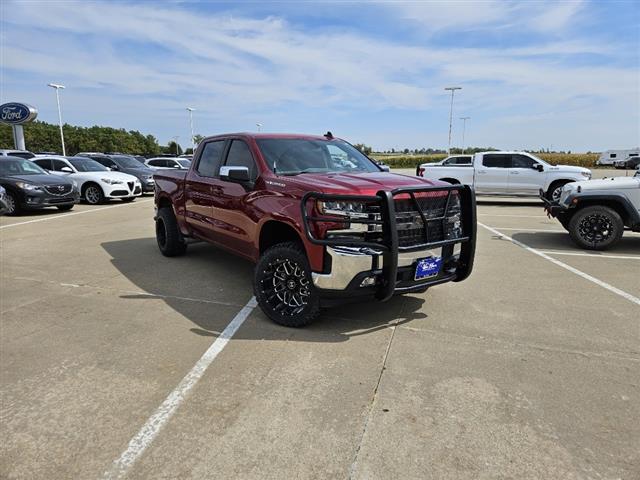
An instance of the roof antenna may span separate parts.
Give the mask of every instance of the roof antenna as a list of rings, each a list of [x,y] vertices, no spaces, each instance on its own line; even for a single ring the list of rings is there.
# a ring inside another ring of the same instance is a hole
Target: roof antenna
[[[331,132],[332,131],[327,131],[327,132],[324,136],[328,139],[330,140],[334,138]]]

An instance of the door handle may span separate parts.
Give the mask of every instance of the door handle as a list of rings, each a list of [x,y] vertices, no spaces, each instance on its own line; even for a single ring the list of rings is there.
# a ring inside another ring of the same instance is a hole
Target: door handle
[[[487,172],[485,171],[477,171],[478,174],[484,174]]]
[[[513,175],[517,175],[520,173],[516,171],[512,171],[512,172],[509,173]]]

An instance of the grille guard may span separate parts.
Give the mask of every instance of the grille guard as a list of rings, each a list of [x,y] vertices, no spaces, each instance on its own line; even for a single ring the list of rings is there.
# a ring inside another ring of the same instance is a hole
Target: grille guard
[[[475,194],[472,188],[466,185],[448,185],[433,187],[407,187],[386,191],[378,191],[375,196],[328,194],[317,192],[309,192],[302,197],[301,208],[303,226],[306,237],[312,244],[335,247],[345,246],[376,249],[383,252],[382,283],[376,293],[376,298],[383,301],[388,300],[397,291],[407,291],[396,287],[398,268],[398,253],[423,250],[461,243],[461,250],[455,273],[451,277],[452,281],[462,281],[470,275],[473,267],[477,231]],[[425,243],[409,246],[400,246],[399,242],[395,204],[395,196],[408,195],[423,222]],[[320,239],[314,236],[311,227],[312,222],[318,223],[382,225],[382,242],[374,242],[348,238]],[[323,215],[309,214],[308,202],[314,200],[312,212],[316,212],[315,202],[321,200],[328,201],[365,202],[379,206],[381,216],[381,220]],[[428,222],[441,221],[444,231],[444,224],[449,209],[451,196],[455,190],[460,197],[461,220],[463,236],[452,240],[429,242],[429,233]],[[427,219],[416,197],[416,193],[428,193],[430,192],[447,192],[447,200],[442,216]],[[441,277],[429,281],[422,282],[416,286],[421,287],[443,282]]]

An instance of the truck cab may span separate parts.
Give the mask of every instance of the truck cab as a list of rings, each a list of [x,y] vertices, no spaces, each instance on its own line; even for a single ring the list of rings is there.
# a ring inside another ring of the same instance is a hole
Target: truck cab
[[[591,178],[591,171],[582,167],[566,166],[560,165],[555,167],[529,152],[501,151],[478,153],[474,155],[472,165],[452,167],[423,165],[421,169],[423,178],[435,179],[454,184],[466,184],[474,187],[476,194],[485,195],[529,197],[537,197],[540,189],[544,190],[549,199],[559,199],[560,192],[565,184],[576,181],[587,180]]]

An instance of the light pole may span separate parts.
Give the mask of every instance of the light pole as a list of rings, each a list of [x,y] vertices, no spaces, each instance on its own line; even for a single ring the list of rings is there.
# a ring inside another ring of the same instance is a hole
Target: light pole
[[[261,130],[262,124],[260,123],[256,123],[257,131],[260,132]]]
[[[461,87],[445,87],[444,90],[447,91],[451,91],[451,99],[450,112],[449,125],[448,146],[448,155],[450,155],[451,144],[452,122],[452,113],[453,105],[454,93],[456,90],[460,90],[463,88]]]
[[[61,112],[61,108],[59,96],[59,89],[65,89],[64,85],[49,83],[48,86],[54,88],[56,92],[57,108],[58,108],[59,126],[61,139],[62,149],[62,156],[66,156],[65,144],[64,140],[63,127]]]
[[[467,116],[465,117],[460,117],[459,119],[463,120],[463,125],[462,144],[462,154],[466,153],[465,152],[465,137],[466,125],[466,121],[470,119],[472,117]]]
[[[187,107],[186,110],[189,111],[190,123],[191,138],[192,146],[192,151],[195,152],[195,145],[194,136],[193,119],[192,112],[196,109],[192,107]]]

